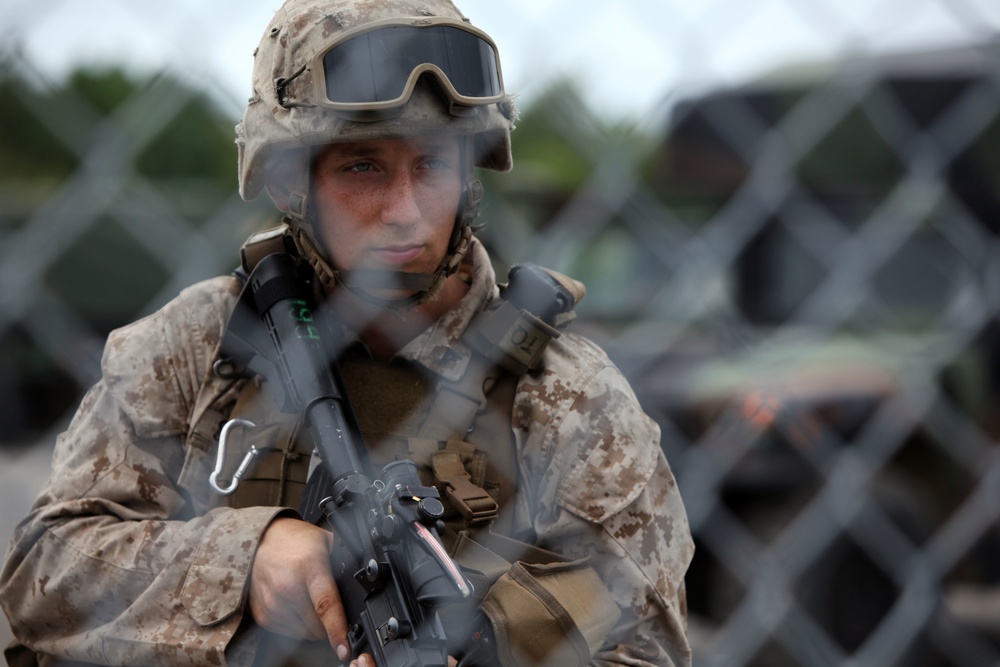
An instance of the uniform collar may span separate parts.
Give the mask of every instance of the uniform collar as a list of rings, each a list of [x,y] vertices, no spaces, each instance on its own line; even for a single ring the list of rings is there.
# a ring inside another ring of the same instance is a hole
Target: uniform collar
[[[471,262],[471,281],[469,290],[454,308],[450,310],[429,328],[412,340],[400,350],[396,357],[421,364],[433,372],[449,380],[458,380],[463,376],[472,356],[472,349],[461,339],[477,314],[499,295],[495,274],[487,251],[478,239],[473,238],[467,257]]]
[[[489,255],[479,239],[473,238],[459,273],[468,272],[471,287],[455,306],[429,327],[410,341],[396,354],[395,359],[416,363],[447,380],[456,381],[462,378],[470,362],[473,352],[461,339],[477,314],[500,295]],[[355,344],[361,345],[354,333],[347,331],[335,317],[329,320],[330,325],[341,332],[337,337],[348,345]]]

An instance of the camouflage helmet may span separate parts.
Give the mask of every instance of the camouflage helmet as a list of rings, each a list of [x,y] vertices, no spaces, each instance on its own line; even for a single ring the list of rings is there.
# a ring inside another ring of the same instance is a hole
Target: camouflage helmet
[[[474,165],[503,172],[511,168],[510,133],[516,113],[511,98],[501,92],[487,105],[464,105],[439,69],[427,66],[414,70],[400,108],[387,111],[382,107],[365,113],[365,104],[341,105],[361,108],[361,112],[332,108],[324,94],[323,54],[332,46],[374,26],[458,26],[482,36],[449,0],[287,0],[271,20],[254,55],[253,92],[237,130],[240,194],[245,200],[255,199],[289,151],[337,142],[403,138],[440,131],[473,137]],[[439,89],[453,97],[450,108],[418,86],[414,94],[413,83],[425,73],[436,76]]]

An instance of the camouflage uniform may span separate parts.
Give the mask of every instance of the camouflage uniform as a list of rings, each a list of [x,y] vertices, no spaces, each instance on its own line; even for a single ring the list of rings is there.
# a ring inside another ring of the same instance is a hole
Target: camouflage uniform
[[[157,313],[111,334],[105,351],[102,380],[87,394],[69,428],[57,441],[51,477],[26,520],[17,529],[2,575],[2,602],[16,638],[39,653],[87,663],[135,665],[251,665],[253,641],[230,642],[245,619],[249,572],[260,536],[273,518],[289,509],[219,507],[207,486],[219,428],[232,406],[242,381],[221,380],[211,372],[224,326],[240,289],[237,280],[223,276],[191,287]],[[537,543],[570,556],[588,555],[623,610],[622,619],[594,664],[690,665],[683,578],[692,554],[692,541],[677,486],[659,447],[657,425],[642,412],[628,384],[600,349],[581,337],[566,332],[547,347],[542,369],[520,378],[511,417],[522,481],[515,497],[515,533],[536,535]],[[499,293],[486,251],[474,241],[472,289],[455,308],[398,353],[446,376],[468,363],[470,351],[459,339],[475,313]]]

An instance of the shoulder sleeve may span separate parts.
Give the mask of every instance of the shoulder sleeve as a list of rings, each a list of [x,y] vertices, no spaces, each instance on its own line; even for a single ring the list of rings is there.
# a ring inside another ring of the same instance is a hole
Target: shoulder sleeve
[[[588,557],[623,611],[622,619],[599,658],[610,663],[673,665],[690,664],[690,650],[686,635],[685,574],[693,553],[693,541],[676,482],[660,446],[658,425],[644,413],[627,381],[599,348],[583,338],[566,334],[551,345],[543,372],[523,382],[515,410],[515,429],[522,444],[529,488],[533,489],[533,528],[540,545],[574,557]]]
[[[279,508],[240,510],[218,509],[196,518],[175,483],[184,461],[184,433],[200,384],[207,376],[225,321],[235,299],[235,280],[217,279],[193,287],[153,315],[109,335],[100,381],[87,393],[69,427],[57,440],[51,476],[28,515],[17,528],[0,579],[0,598],[16,639],[38,653],[90,663],[164,665],[223,664],[224,649],[239,623],[244,587],[258,537]]]
[[[190,412],[200,387],[208,376],[228,318],[239,292],[239,284],[234,278],[226,277],[207,281],[186,289],[158,312],[110,334],[102,361],[103,383],[120,404],[141,437],[161,437],[180,434],[186,430]]]
[[[585,520],[600,523],[620,512],[637,498],[649,482],[657,464],[658,452],[659,432],[657,426],[642,411],[628,387],[614,367],[606,366],[597,372],[563,416],[558,428],[559,442],[573,444],[552,453],[561,460],[558,467],[563,468],[555,499],[560,506]]]

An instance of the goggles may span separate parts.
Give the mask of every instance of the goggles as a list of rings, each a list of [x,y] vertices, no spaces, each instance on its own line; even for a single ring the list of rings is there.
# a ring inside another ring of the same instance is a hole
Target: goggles
[[[458,113],[454,107],[475,107],[496,103],[505,97],[495,43],[483,32],[450,19],[417,19],[408,24],[399,24],[398,19],[374,23],[359,29],[343,33],[336,42],[313,59],[310,68],[314,75],[315,91],[314,102],[345,117],[376,120],[397,115],[409,99],[420,76],[426,73],[432,73],[452,102],[452,113]]]

